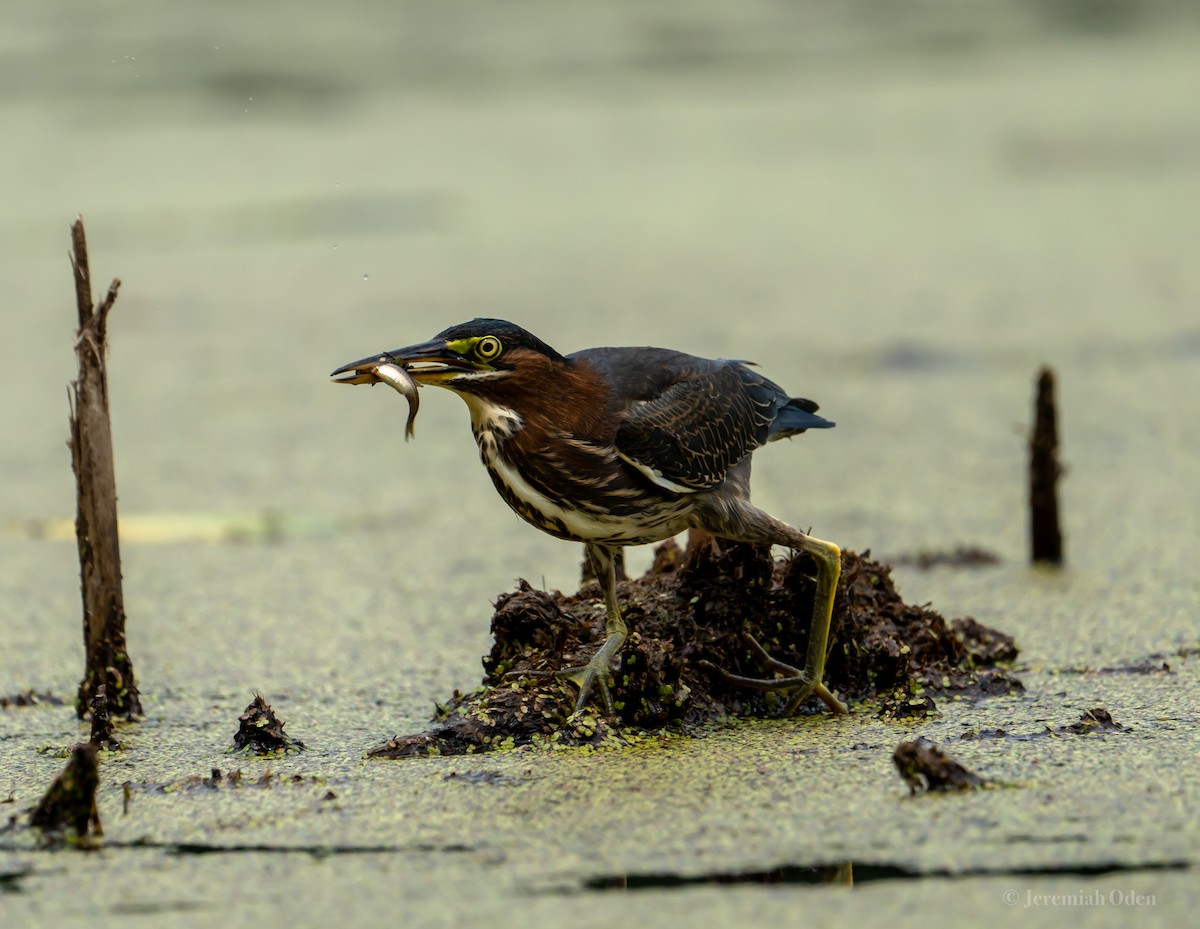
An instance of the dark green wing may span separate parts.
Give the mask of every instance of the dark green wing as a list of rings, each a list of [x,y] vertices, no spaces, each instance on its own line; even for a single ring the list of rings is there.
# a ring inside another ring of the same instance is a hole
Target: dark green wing
[[[737,363],[712,363],[712,368],[688,372],[653,398],[634,401],[627,409],[627,418],[617,431],[616,448],[619,455],[664,488],[680,492],[712,490],[722,484],[729,469],[755,449],[765,443],[780,401],[771,384]]]
[[[780,411],[794,403],[782,389],[740,362],[707,359],[668,350],[648,348],[605,348],[582,351],[568,358],[570,363],[583,362],[599,370],[613,391],[612,401],[620,424],[613,441],[618,455],[660,486],[680,494],[718,488],[730,468],[775,435],[781,424],[794,433],[793,423],[776,424]],[[814,425],[821,418],[810,415]]]

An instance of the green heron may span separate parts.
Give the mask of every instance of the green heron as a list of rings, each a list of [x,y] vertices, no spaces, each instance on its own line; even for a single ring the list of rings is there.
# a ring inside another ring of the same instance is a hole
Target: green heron
[[[615,564],[622,546],[662,541],[688,529],[699,529],[728,540],[785,546],[812,554],[818,568],[812,625],[803,669],[773,659],[749,635],[747,640],[768,672],[782,677],[752,678],[714,669],[730,682],[787,695],[789,713],[814,692],[836,713],[846,709],[822,684],[833,602],[841,567],[840,548],[785,524],[749,503],[751,453],[767,442],[835,424],[817,415],[817,403],[793,397],[740,361],[705,359],[676,351],[647,347],[590,348],[564,356],[518,325],[503,320],[477,319],[446,329],[431,340],[346,364],[332,373],[342,383],[375,383],[374,369],[395,364],[418,384],[448,388],[466,401],[481,459],[501,497],[526,521],[555,537],[584,543],[605,596],[607,639],[585,665],[560,669],[557,673],[578,685],[577,713],[596,688],[609,715],[614,713],[607,677],[627,635],[617,596]]]

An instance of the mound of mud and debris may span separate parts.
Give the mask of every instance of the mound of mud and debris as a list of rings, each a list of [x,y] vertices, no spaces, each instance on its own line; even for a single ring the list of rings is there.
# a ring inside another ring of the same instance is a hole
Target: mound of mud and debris
[[[769,548],[709,538],[682,551],[672,540],[658,547],[653,565],[643,577],[618,582],[618,595],[630,633],[613,676],[616,718],[605,718],[597,705],[573,715],[575,688],[552,674],[558,668],[584,664],[604,639],[605,613],[601,589],[592,579],[575,595],[536,590],[526,582],[497,600],[491,626],[495,645],[483,661],[484,686],[468,694],[456,693],[438,713],[434,730],[391,739],[367,753],[375,758],[457,754],[524,745],[620,745],[637,732],[668,728],[687,732],[727,716],[777,716],[787,696],[753,690],[726,681],[704,663],[744,676],[764,677],[744,633],[749,633],[775,658],[798,667],[804,664],[815,585],[815,565],[807,554],[773,560]],[[934,709],[934,695],[1004,693],[1022,686],[1000,666],[1018,655],[1012,638],[966,617],[949,621],[927,607],[906,604],[895,590],[888,566],[846,550],[834,611],[824,683],[848,702],[878,701],[883,716],[924,715]],[[799,712],[824,711],[815,696]]]

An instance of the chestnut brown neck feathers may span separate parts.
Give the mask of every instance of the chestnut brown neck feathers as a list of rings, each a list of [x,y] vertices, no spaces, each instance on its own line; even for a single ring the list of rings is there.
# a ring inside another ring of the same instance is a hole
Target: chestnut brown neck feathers
[[[474,427],[487,425],[476,421],[479,415],[509,419],[509,412],[520,418],[523,445],[537,444],[548,435],[566,435],[607,443],[613,442],[618,422],[619,402],[605,379],[587,363],[549,357],[531,349],[515,348],[506,353],[504,373],[453,385],[472,409]],[[511,439],[517,439],[514,429]]]
[[[454,386],[471,410],[472,425],[482,461],[502,498],[526,521],[559,538],[614,545],[636,544],[660,540],[685,529],[690,501],[657,488],[618,456],[614,442],[620,421],[619,401],[605,379],[587,362],[549,359],[533,351],[509,352],[513,366],[507,373]]]

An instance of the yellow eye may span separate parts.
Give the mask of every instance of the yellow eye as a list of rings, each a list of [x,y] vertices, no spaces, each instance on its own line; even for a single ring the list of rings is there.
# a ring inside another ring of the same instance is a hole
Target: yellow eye
[[[489,361],[497,357],[502,352],[502,344],[498,339],[492,336],[484,336],[477,341],[474,347],[474,352],[477,357],[484,361]]]

